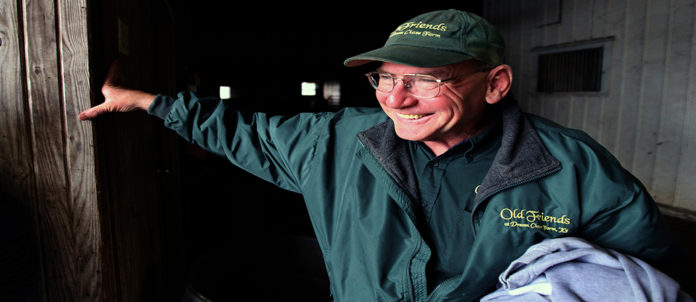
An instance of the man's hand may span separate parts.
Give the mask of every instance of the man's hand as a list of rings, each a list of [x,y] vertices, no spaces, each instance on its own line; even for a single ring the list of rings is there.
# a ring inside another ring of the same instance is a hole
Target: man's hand
[[[109,112],[126,112],[138,110],[147,110],[152,102],[154,101],[155,95],[141,91],[120,87],[117,84],[120,76],[118,63],[114,62],[111,66],[104,84],[102,90],[105,100],[102,104],[97,105],[80,113],[78,117],[81,120],[88,120]]]
[[[105,113],[114,112],[126,112],[138,110],[147,110],[152,102],[154,101],[155,95],[140,91],[113,86],[109,84],[105,84],[102,88],[102,93],[105,98],[105,102],[84,111],[78,115],[80,120],[89,120]]]

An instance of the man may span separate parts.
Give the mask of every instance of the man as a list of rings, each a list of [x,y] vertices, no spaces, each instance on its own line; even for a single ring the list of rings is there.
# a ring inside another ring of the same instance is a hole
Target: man
[[[337,301],[473,301],[494,290],[498,275],[530,246],[548,238],[581,237],[601,246],[634,255],[664,269],[676,249],[648,192],[604,149],[583,133],[522,113],[508,93],[513,79],[511,68],[503,63],[504,42],[494,27],[476,15],[454,10],[427,12],[408,21],[393,31],[384,47],[347,59],[346,66],[377,62],[380,68],[367,75],[382,108],[347,108],[336,113],[304,114],[288,117],[235,111],[228,103],[183,92],[174,98],[105,85],[103,89],[106,102],[84,112],[79,118],[88,120],[108,111],[148,110],[187,140],[228,158],[231,162],[283,188],[304,195],[331,281],[331,291]]]

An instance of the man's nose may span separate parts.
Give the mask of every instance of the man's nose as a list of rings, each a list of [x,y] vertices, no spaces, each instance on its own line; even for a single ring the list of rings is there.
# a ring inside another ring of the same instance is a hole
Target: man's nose
[[[416,103],[417,99],[411,95],[408,91],[406,84],[402,80],[397,80],[394,87],[387,99],[387,105],[391,108],[399,108],[408,107]]]

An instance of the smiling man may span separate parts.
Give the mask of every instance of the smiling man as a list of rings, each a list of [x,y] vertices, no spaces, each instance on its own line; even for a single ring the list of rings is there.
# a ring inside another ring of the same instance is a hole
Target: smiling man
[[[385,46],[345,60],[345,65],[378,64],[376,71],[367,74],[381,108],[347,108],[335,113],[308,113],[287,117],[237,111],[227,102],[183,92],[176,97],[149,94],[106,84],[103,89],[106,102],[83,112],[81,119],[90,119],[106,112],[142,109],[159,118],[184,138],[218,154],[259,177],[304,196],[331,281],[331,291],[335,301],[473,301],[494,290],[499,275],[529,247],[546,239],[577,236],[605,248],[636,256],[672,274],[678,252],[649,193],[604,148],[580,131],[563,128],[549,121],[521,112],[509,92],[513,77],[511,67],[503,63],[504,43],[496,28],[476,15],[456,10],[427,12],[408,21],[391,33]]]

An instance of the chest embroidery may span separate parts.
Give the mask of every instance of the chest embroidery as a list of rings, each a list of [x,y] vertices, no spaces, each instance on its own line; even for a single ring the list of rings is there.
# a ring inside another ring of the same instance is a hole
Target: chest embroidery
[[[537,229],[547,231],[551,231],[563,234],[568,232],[568,229],[571,223],[571,218],[565,214],[561,216],[554,216],[545,214],[543,211],[536,210],[516,209],[505,208],[500,211],[499,215],[503,222],[504,226],[511,228],[520,228]]]

